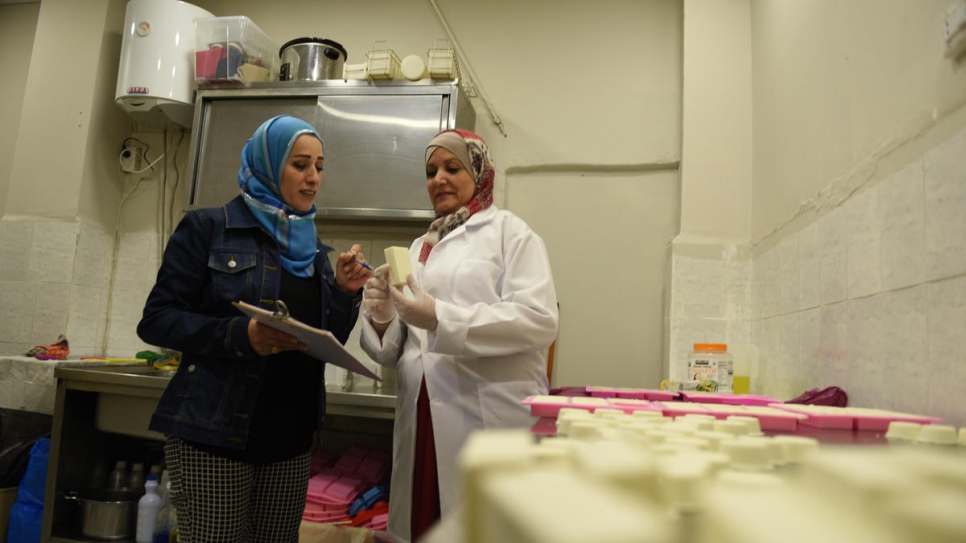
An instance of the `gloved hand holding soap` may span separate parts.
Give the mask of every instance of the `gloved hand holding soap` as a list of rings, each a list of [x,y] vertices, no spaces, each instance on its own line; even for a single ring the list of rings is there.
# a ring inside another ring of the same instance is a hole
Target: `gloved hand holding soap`
[[[400,287],[390,286],[391,298],[396,310],[403,322],[411,326],[425,329],[431,332],[435,331],[438,323],[435,313],[435,298],[421,289],[418,285],[413,275],[409,274],[407,278],[407,284],[414,297],[407,296]]]
[[[383,325],[390,323],[395,318],[396,312],[393,301],[390,296],[389,285],[389,264],[383,264],[374,270],[372,275],[366,283],[363,292],[363,304],[366,312],[373,323]]]

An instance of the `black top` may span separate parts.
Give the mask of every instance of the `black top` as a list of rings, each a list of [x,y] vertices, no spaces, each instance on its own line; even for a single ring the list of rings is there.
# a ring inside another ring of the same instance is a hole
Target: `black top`
[[[266,357],[266,366],[251,425],[247,448],[243,451],[192,443],[196,447],[216,455],[252,463],[270,463],[288,459],[311,449],[313,435],[318,426],[319,406],[322,399],[320,385],[323,381],[324,362],[295,351],[286,351]],[[280,289],[280,299],[285,302],[292,317],[304,323],[314,326],[321,322],[321,288],[317,277],[301,278],[282,270]]]

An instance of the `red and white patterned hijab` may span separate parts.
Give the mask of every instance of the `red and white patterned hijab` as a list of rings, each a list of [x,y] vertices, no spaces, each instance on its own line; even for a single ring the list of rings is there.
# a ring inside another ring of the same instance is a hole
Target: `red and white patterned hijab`
[[[425,263],[434,245],[444,238],[448,233],[464,223],[474,214],[492,205],[495,170],[485,141],[478,135],[469,131],[456,129],[441,132],[431,140],[427,146],[425,159],[426,163],[437,148],[443,148],[454,154],[473,178],[476,186],[473,196],[467,204],[449,215],[437,216],[429,227],[418,259],[420,263]]]

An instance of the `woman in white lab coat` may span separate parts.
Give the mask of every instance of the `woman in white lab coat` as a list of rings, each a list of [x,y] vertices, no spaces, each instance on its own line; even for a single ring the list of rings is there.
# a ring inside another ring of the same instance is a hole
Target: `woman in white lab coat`
[[[461,129],[441,132],[428,144],[426,152],[427,189],[437,217],[426,234],[414,241],[409,251],[413,272],[408,278],[408,292],[389,284],[389,263],[377,268],[364,289],[362,348],[379,364],[395,368],[398,378],[390,504],[389,532],[401,541],[414,541],[459,502],[457,454],[471,432],[486,428],[530,427],[534,420],[521,402],[529,395],[547,394],[546,362],[541,353],[556,338],[558,323],[556,294],[544,241],[518,216],[492,206],[494,170],[486,144],[478,135]]]

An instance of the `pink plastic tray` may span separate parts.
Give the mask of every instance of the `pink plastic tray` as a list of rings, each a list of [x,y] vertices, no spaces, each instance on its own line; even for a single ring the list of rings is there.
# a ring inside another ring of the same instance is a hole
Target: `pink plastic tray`
[[[615,398],[624,398],[645,400],[668,401],[680,398],[678,392],[667,391],[654,389],[638,388],[607,387],[587,386],[586,390],[592,397]]]
[[[627,413],[641,410],[660,411],[662,407],[651,401],[626,398],[582,397],[556,396],[530,396],[523,400],[523,404],[529,406],[531,416],[540,417],[557,417],[561,408],[571,408],[582,409],[592,412],[602,408],[611,409],[618,409]]]
[[[691,414],[700,414],[711,415],[718,419],[725,419],[729,416],[735,415],[756,417],[759,421],[759,425],[762,430],[781,431],[795,431],[799,423],[807,418],[805,415],[780,410],[772,406],[750,406],[710,403],[684,402],[661,402],[663,407],[662,411],[665,416],[676,417]]]
[[[736,394],[720,393],[681,391],[682,400],[699,403],[719,403],[733,405],[751,405],[766,406],[782,402],[781,400],[766,396],[746,394]]]
[[[802,421],[804,425],[817,428],[834,429],[881,431],[887,430],[890,422],[895,421],[905,421],[925,424],[940,422],[941,418],[925,416],[874,409],[847,407],[821,406],[794,404],[782,404],[775,407],[792,412],[806,415],[806,419]]]

